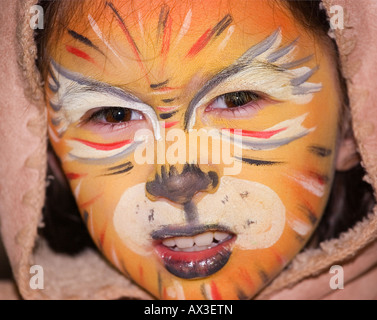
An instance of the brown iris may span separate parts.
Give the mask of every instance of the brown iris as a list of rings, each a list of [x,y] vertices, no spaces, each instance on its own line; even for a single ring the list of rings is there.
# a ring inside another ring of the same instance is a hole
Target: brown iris
[[[117,107],[112,107],[114,108],[108,108],[104,110],[102,110],[104,118],[105,118],[106,122],[113,123],[117,123],[130,121],[131,120],[132,112],[130,109]]]
[[[234,108],[242,106],[252,101],[256,101],[260,99],[260,98],[256,93],[248,91],[240,91],[238,92],[228,93],[223,96],[224,100],[225,103],[228,108]]]

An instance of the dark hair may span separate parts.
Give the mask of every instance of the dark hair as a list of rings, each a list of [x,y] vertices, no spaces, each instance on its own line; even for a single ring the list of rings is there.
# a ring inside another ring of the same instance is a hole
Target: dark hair
[[[321,241],[336,237],[341,233],[347,230],[364,217],[373,206],[374,200],[372,187],[363,180],[365,172],[359,164],[358,166],[346,172],[336,172],[330,197],[322,219],[313,236],[310,245],[315,247]],[[63,183],[53,178],[46,189],[46,201],[43,211],[45,226],[38,231],[47,240],[54,251],[72,254],[80,252],[84,248],[94,245],[82,221],[74,198],[67,183]],[[325,10],[321,9],[319,0],[282,0],[278,3],[287,7],[301,24],[315,35],[331,41],[327,34],[330,29]],[[67,24],[69,17],[66,13],[77,9],[79,1],[65,0],[62,8],[61,1],[43,0],[39,2],[45,9],[45,30],[49,30],[57,22],[63,26]],[[39,51],[38,65],[43,75],[46,67],[46,49],[49,38],[43,30],[35,35]],[[338,67],[339,81],[343,96],[343,122],[347,122],[348,99],[346,83]],[[347,125],[348,131],[343,132],[343,136],[352,136],[351,126]],[[337,54],[335,42],[331,42],[335,52]],[[49,169],[49,175],[54,173]],[[48,152],[53,153],[52,147]]]
[[[330,27],[328,22],[327,17],[326,11],[321,9],[320,0],[287,0],[280,2],[288,8],[299,22],[306,28],[311,31],[320,36],[327,35]]]

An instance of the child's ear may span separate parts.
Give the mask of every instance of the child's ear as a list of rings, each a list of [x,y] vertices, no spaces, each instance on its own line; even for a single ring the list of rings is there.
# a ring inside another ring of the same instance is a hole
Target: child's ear
[[[360,163],[361,159],[359,154],[357,151],[357,146],[354,136],[349,136],[351,137],[344,137],[340,143],[336,160],[335,167],[336,165],[336,170],[341,171],[346,171],[354,167]]]

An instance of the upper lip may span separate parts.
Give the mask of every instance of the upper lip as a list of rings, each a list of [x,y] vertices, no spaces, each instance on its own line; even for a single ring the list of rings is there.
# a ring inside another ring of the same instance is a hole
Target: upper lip
[[[222,225],[218,224],[211,224],[209,225],[197,225],[175,226],[164,226],[158,230],[154,230],[151,234],[152,240],[162,240],[167,238],[176,237],[193,236],[209,231],[220,231],[225,232],[232,233],[227,226]]]

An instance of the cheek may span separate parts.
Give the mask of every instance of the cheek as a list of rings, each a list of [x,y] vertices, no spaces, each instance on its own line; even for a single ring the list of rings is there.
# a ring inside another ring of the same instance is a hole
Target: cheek
[[[184,225],[185,222],[183,209],[172,205],[164,201],[150,201],[145,195],[145,183],[140,183],[125,191],[121,197],[114,212],[113,220],[113,224],[118,235],[125,245],[134,252],[141,255],[146,256],[150,255],[153,251],[151,233],[156,230],[165,225]]]
[[[63,170],[70,183],[71,189],[76,200],[76,202],[89,231],[96,244],[101,248],[107,248],[106,243],[113,241],[112,236],[119,237],[114,231],[113,219],[118,206],[122,206],[122,195],[129,190],[133,191],[135,183],[137,185],[146,180],[149,173],[148,166],[139,166],[130,159],[108,165],[90,165],[75,161],[63,162]],[[132,238],[136,234],[131,226],[131,233],[126,229],[122,231],[122,234],[126,234]],[[124,212],[130,212],[130,207],[125,206]],[[145,190],[139,190],[141,196],[145,195]]]
[[[225,225],[237,235],[236,247],[243,250],[250,250],[270,247],[280,238],[284,228],[285,222],[285,207],[278,195],[270,188],[260,183],[228,177],[223,177],[219,188],[215,194],[210,194],[204,197],[198,204],[198,211],[201,212],[200,219],[200,223],[205,224],[217,223]]]

